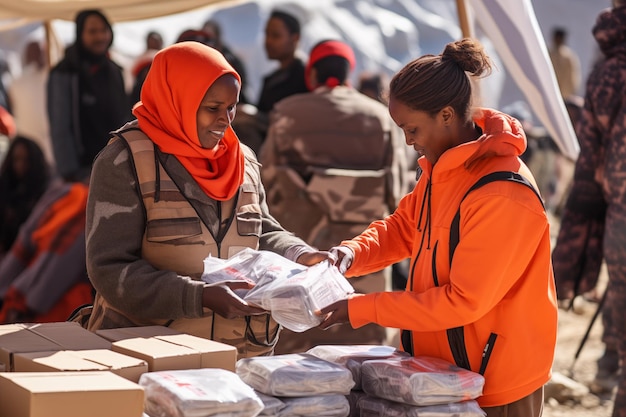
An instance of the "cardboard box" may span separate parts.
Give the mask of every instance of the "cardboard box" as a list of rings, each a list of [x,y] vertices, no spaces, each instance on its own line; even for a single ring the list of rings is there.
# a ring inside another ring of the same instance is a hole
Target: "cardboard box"
[[[142,387],[126,379],[107,371],[100,372],[61,372],[41,373],[26,372],[0,373],[0,417],[112,417],[142,417],[144,406],[144,392]]]
[[[182,333],[165,326],[142,326],[140,327],[133,327],[110,329],[97,330],[95,334],[111,342],[140,337],[145,338],[168,335],[177,335]]]
[[[86,350],[82,351],[65,351],[20,353],[14,355],[14,372],[48,372],[71,371],[110,371],[131,381],[138,382],[140,377],[143,373],[148,372],[148,364],[143,360],[116,352],[109,350]]]
[[[237,350],[233,346],[210,340],[178,332],[172,329],[161,326],[146,326],[103,330],[97,331],[97,335],[112,341],[112,350],[118,352],[145,360],[148,364],[150,371],[209,368],[219,368],[229,370],[234,372],[237,359]]]
[[[0,326],[0,369],[4,371],[14,371],[13,354],[20,353],[71,350],[111,349],[111,342],[81,327],[78,323],[70,322],[59,322],[57,323],[23,324],[13,324]]]

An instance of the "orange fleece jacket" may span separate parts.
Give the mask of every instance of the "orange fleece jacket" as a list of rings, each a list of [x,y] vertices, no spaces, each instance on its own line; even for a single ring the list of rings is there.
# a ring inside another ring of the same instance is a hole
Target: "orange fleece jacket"
[[[413,355],[428,355],[454,362],[445,330],[464,325],[465,344],[472,371],[479,372],[483,353],[492,332],[496,337],[484,375],[486,382],[479,403],[483,408],[508,404],[531,394],[550,379],[556,341],[557,309],[551,260],[549,226],[545,211],[533,191],[519,184],[503,181],[493,182],[471,192],[461,204],[460,238],[451,266],[449,262],[449,236],[452,219],[465,192],[483,175],[496,171],[517,171],[534,183],[533,175],[518,157],[526,147],[526,137],[518,121],[496,110],[478,109],[474,121],[484,132],[478,140],[462,144],[445,152],[434,167],[423,157],[419,160],[423,173],[412,193],[405,196],[394,213],[383,220],[372,223],[361,235],[342,243],[354,251],[355,257],[346,277],[361,276],[411,256],[410,277],[405,291],[374,293],[354,297],[347,303],[351,325],[356,328],[369,323],[412,331]]]

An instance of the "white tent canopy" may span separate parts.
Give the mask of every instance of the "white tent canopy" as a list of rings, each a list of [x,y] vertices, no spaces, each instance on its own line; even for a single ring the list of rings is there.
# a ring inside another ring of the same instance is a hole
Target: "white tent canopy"
[[[58,19],[72,21],[79,10],[96,8],[105,10],[108,18],[115,22],[134,21],[175,14],[204,7],[214,3],[235,3],[237,0],[0,0],[0,20],[14,20],[6,23],[12,25],[29,23],[35,21],[44,21]]]

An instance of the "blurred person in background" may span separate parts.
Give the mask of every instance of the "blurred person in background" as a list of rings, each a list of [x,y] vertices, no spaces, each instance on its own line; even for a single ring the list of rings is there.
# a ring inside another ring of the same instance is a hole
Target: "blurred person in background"
[[[12,140],[6,157],[0,168],[0,260],[10,250],[17,236],[19,229],[29,216],[35,205],[48,186],[51,176],[51,172],[41,149],[36,142],[26,137],[18,136]]]
[[[0,323],[31,322],[58,322],[67,320],[76,308],[93,302],[93,289],[86,274],[85,245],[85,214],[88,191],[88,177],[81,182],[68,183],[59,177],[51,181],[21,227],[16,241],[0,264]]]
[[[250,103],[246,93],[247,87],[246,79],[247,79],[245,67],[243,62],[223,40],[221,25],[215,20],[209,19],[203,25],[202,30],[213,35],[213,41],[208,45],[213,47],[222,53],[226,59],[240,76],[241,77],[242,89],[240,96],[240,104]]]
[[[575,52],[567,45],[567,32],[565,28],[558,27],[553,29],[552,34],[552,42],[549,48],[549,54],[555,73],[561,94],[564,100],[577,93],[581,83],[580,64],[579,59]]]
[[[156,31],[150,31],[146,36],[146,49],[142,55],[137,58],[131,70],[131,73],[134,78],[132,91],[130,95],[131,105],[134,105],[140,98],[140,91],[154,56],[159,50],[163,48],[163,40],[161,34]]]
[[[400,129],[394,124],[385,105],[361,93],[351,86],[349,81],[356,64],[354,53],[350,46],[340,40],[324,40],[313,47],[305,70],[310,92],[292,95],[276,103],[270,117],[270,128],[260,156],[262,178],[267,191],[268,205],[272,213],[281,224],[312,246],[325,250],[329,249],[338,241],[350,238],[361,232],[373,221],[393,212],[402,196],[407,192],[406,176],[407,166],[405,147]],[[285,330],[276,348],[277,353],[303,352],[318,344],[389,344],[396,333],[373,324],[355,331],[348,325],[338,326],[328,331],[313,329],[299,334]],[[374,273],[352,280],[352,284],[357,291],[363,293],[391,290],[391,268],[382,268]]]
[[[626,194],[626,102],[624,93],[626,83],[626,0],[612,0],[613,7],[602,11],[597,17],[592,33],[604,57],[594,67],[587,80],[581,118],[576,130],[580,146],[580,151],[576,164],[572,186],[564,212],[564,221],[570,217],[578,223],[577,230],[587,231],[590,225],[595,227],[595,236],[593,259],[589,253],[578,254],[582,261],[600,265],[603,255],[608,271],[608,283],[602,310],[604,330],[602,339],[605,344],[605,352],[598,360],[598,372],[591,386],[595,390],[611,390],[611,384],[606,384],[617,378],[617,388],[612,417],[626,417],[626,316],[623,309],[626,304]],[[564,296],[576,296],[571,282],[561,287]],[[566,233],[574,234],[573,230],[563,230],[564,235],[558,238],[567,239]],[[577,256],[576,251],[562,256]]]
[[[95,156],[106,144],[109,138],[109,132],[131,119],[129,99],[126,93],[121,67],[109,58],[109,50],[113,42],[113,33],[111,24],[100,10],[83,10],[75,17],[76,33],[76,41],[66,49],[64,58],[50,71],[47,87],[47,109],[52,143],[58,173],[67,180],[71,181],[83,179],[90,170]]]
[[[296,53],[299,45],[301,28],[300,23],[293,15],[283,11],[273,10],[265,26],[265,48],[268,59],[278,61],[280,67],[264,77],[261,91],[257,106],[259,112],[268,114],[273,108],[274,104],[286,97],[299,93],[304,93],[308,91],[305,81],[305,63]]]
[[[23,54],[23,65],[21,73],[12,82],[9,89],[9,96],[11,103],[12,113],[14,117],[18,133],[37,142],[44,154],[48,163],[51,167],[55,167],[54,156],[51,143],[47,116],[46,101],[46,84],[48,76],[48,71],[44,49],[39,41],[32,41],[26,44]]]

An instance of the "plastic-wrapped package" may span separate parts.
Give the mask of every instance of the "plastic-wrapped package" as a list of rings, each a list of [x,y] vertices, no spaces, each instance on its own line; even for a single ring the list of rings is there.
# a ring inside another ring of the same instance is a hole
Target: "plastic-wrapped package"
[[[363,390],[373,396],[407,404],[422,406],[455,402],[474,399],[481,395],[484,384],[484,376],[462,368],[438,358],[422,356],[416,357],[366,360],[361,366],[362,386]]]
[[[354,390],[361,390],[361,366],[364,361],[375,359],[382,359],[396,357],[411,357],[407,352],[400,351],[393,347],[382,345],[318,345],[308,350],[307,353],[338,364],[346,366],[352,372],[355,383]]]
[[[267,395],[262,393],[258,391],[255,391],[256,395],[260,398],[264,405],[264,409],[262,411],[258,416],[271,416],[273,417],[278,416],[280,411],[286,407],[286,404],[280,399],[274,396]]]
[[[486,416],[486,412],[481,409],[476,401],[470,400],[461,402],[424,406],[414,406],[395,402],[369,396],[364,396],[358,400],[358,407],[360,411],[360,417],[459,417],[482,417]]]
[[[238,294],[243,297],[249,296],[252,301],[255,291],[273,280],[280,278],[286,279],[307,269],[307,267],[292,261],[274,252],[261,250],[255,250],[250,248],[246,248],[227,259],[223,259],[210,256],[204,259],[204,268],[202,276],[203,281],[209,283],[215,283],[227,280],[243,280],[258,284],[257,287],[250,290],[238,290]]]
[[[307,416],[326,417],[348,417],[350,412],[350,406],[347,399],[344,395],[332,394],[328,395],[301,397],[284,398],[283,400],[286,406],[278,415],[278,417],[303,417]]]
[[[145,373],[140,378],[139,383],[145,390],[145,412],[152,417],[207,417],[211,416],[230,417],[255,417],[262,411],[264,407],[262,402],[251,387],[247,385],[233,372],[221,369],[202,368],[204,369],[162,371]]]
[[[295,332],[302,332],[317,326],[322,322],[322,318],[314,313],[315,311],[344,298],[355,291],[344,276],[340,274],[337,268],[324,261],[308,268],[304,271],[289,278],[276,280],[264,286],[262,290],[262,300],[259,305],[271,312],[273,318],[286,328]]]
[[[350,407],[350,412],[349,417],[360,417],[360,409],[358,405],[358,401],[363,397],[368,396],[364,391],[356,390],[353,389],[347,397]]]
[[[315,311],[343,298],[355,291],[339,270],[326,261],[307,268],[272,252],[255,250],[248,248],[226,260],[208,256],[204,261],[203,281],[213,283],[227,280],[240,279],[256,283],[255,287],[249,290],[238,290],[237,294],[249,303],[270,311],[273,318],[286,328],[295,332],[302,332],[321,324],[322,318],[316,315]]]
[[[316,357],[308,354],[285,354],[287,355],[261,356],[241,359],[237,361],[236,372],[242,380],[256,390],[268,395],[284,397],[297,397],[330,394],[338,394],[347,395],[350,391],[354,384],[350,371],[342,366]]]
[[[452,416],[457,417],[483,417],[487,414],[481,409],[476,401],[470,400],[461,402],[423,406],[416,406],[399,403],[369,396],[365,396],[358,400],[358,407],[360,411],[360,417],[448,417]]]

